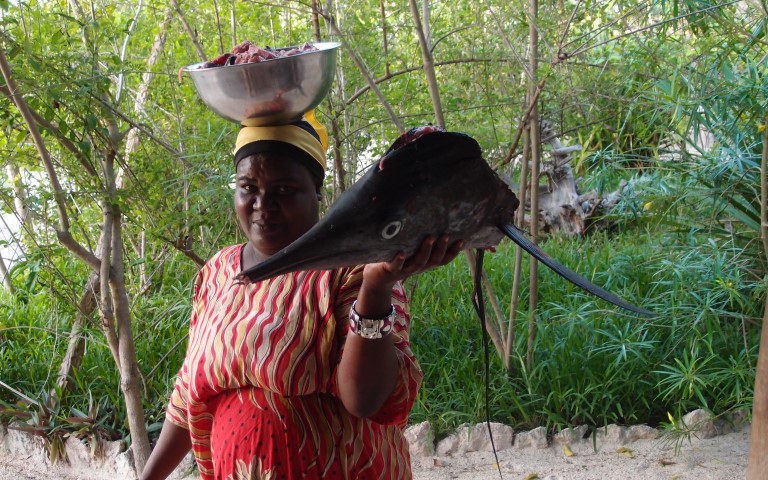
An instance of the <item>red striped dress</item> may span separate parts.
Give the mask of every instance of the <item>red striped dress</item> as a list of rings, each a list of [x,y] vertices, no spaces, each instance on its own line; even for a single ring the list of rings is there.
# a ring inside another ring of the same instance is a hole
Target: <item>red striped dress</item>
[[[362,267],[291,273],[250,285],[236,284],[235,275],[240,271],[242,244],[224,249],[207,262],[196,279],[187,353],[175,384],[166,415],[171,422],[189,431],[201,479],[402,479],[411,477],[408,443],[402,434],[423,375],[410,349],[408,303],[401,285],[396,286],[392,298],[397,314],[394,336],[400,366],[397,387],[380,411],[365,420],[347,413],[338,397],[337,371],[348,329],[348,311],[362,283]]]

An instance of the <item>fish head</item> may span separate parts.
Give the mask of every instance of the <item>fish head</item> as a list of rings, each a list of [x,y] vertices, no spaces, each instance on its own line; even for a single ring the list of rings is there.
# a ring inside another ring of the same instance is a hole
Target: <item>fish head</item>
[[[409,131],[398,139],[386,154],[367,171],[365,175],[341,195],[322,219],[296,241],[258,265],[241,273],[241,280],[254,282],[293,271],[312,269],[319,270],[391,260],[400,252],[409,256],[417,250],[427,236],[448,235],[452,241],[462,240],[467,248],[484,248],[496,245],[505,235],[497,226],[505,222],[511,222],[519,202],[507,184],[501,180],[482,158],[481,149],[475,140],[465,134],[443,131],[432,127],[426,132]]]

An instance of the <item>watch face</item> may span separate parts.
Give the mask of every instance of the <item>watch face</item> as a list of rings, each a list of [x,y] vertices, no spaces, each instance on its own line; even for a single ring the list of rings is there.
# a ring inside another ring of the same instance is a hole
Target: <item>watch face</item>
[[[360,323],[359,334],[364,337],[369,338],[381,338],[380,330],[382,321],[380,320],[365,319],[361,319]]]

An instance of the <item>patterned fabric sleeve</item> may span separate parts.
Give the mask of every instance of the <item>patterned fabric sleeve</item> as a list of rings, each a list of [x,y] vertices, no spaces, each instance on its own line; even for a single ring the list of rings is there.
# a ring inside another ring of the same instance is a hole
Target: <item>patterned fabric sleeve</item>
[[[421,369],[410,347],[409,337],[410,329],[410,317],[407,298],[402,284],[398,282],[393,289],[392,300],[396,313],[393,329],[394,341],[397,352],[399,369],[397,382],[394,390],[378,412],[368,418],[377,423],[388,425],[395,424],[405,426],[411,409],[415,401],[423,376]],[[350,270],[342,282],[338,295],[334,303],[334,314],[337,320],[338,336],[340,343],[339,362],[343,353],[343,347],[349,327],[347,320],[352,303],[357,297],[362,281],[362,265]],[[333,394],[338,396],[338,386],[336,381],[338,372],[338,363],[333,376],[334,384],[331,390]]]
[[[174,389],[171,395],[169,403],[166,412],[166,419],[172,423],[189,431],[187,412],[187,404],[189,379],[186,362],[181,368],[176,378]]]
[[[185,360],[177,375],[175,385],[168,404],[166,412],[166,419],[174,424],[189,431],[188,414],[189,384],[189,376],[186,355]],[[190,320],[190,329],[196,324],[199,298],[201,293],[203,271],[201,270],[195,277],[191,319]]]

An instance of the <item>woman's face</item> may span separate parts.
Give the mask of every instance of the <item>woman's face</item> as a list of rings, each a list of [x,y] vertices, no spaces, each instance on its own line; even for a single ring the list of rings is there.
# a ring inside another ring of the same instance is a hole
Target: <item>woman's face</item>
[[[241,228],[256,251],[257,255],[265,257],[273,255],[297,239],[317,222],[319,217],[319,205],[317,188],[308,169],[292,158],[276,154],[265,153],[245,157],[237,165],[234,201],[235,209]]]

